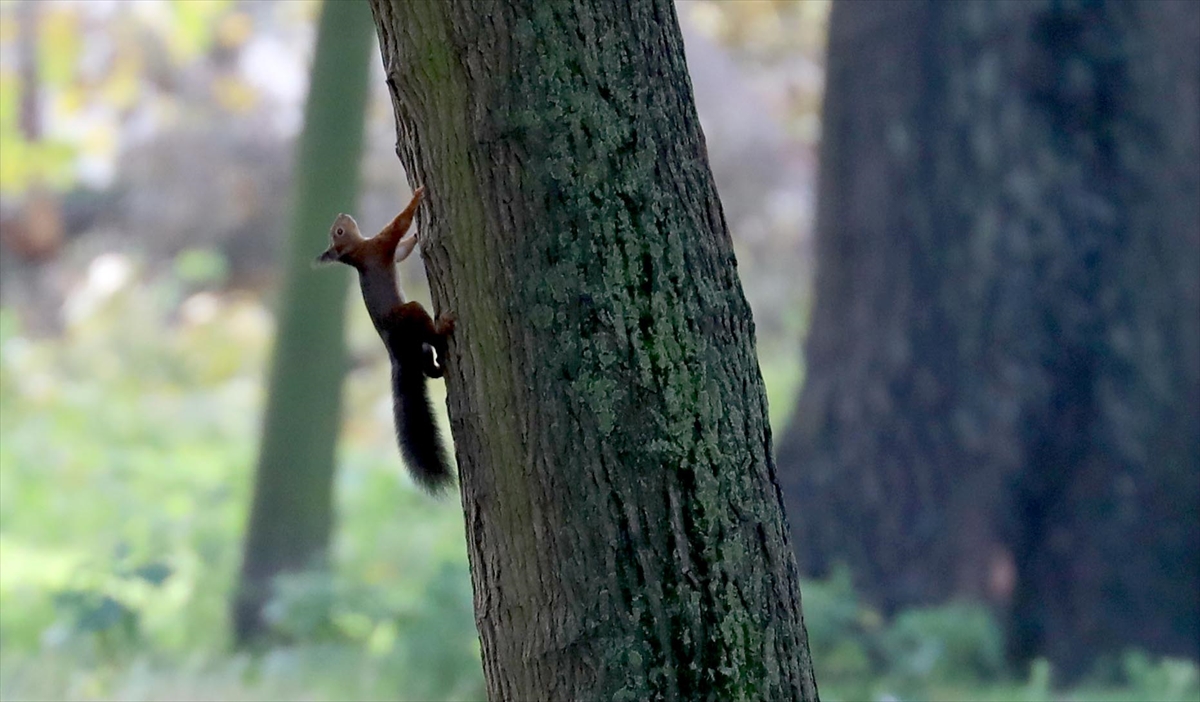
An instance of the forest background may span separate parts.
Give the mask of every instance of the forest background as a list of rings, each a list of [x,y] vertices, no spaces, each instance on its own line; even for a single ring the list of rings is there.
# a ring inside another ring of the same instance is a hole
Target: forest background
[[[0,4],[0,682],[2,699],[480,699],[482,686],[460,505],[420,494],[399,467],[392,434],[387,359],[357,299],[347,306],[348,359],[337,460],[332,569],[281,578],[265,610],[278,643],[252,652],[233,652],[229,610],[238,576],[259,443],[283,258],[292,218],[295,142],[301,131],[319,3],[262,1],[54,2],[6,0]],[[801,349],[809,318],[816,260],[812,241],[828,4],[824,2],[696,2],[678,4],[698,108],[757,329],[759,355],[777,437],[784,434],[805,377]],[[1003,626],[985,604],[961,601],[885,614],[857,594],[848,571],[802,585],[818,681],[825,699],[1196,699],[1200,674],[1194,661],[1151,655],[1135,648],[1098,661],[1067,690],[1052,689],[1053,667],[1043,659],[1015,672],[1005,664]],[[407,186],[394,152],[394,126],[377,51],[372,49],[357,216],[368,230],[394,215]],[[415,257],[400,268],[407,294],[427,301],[423,270]]]

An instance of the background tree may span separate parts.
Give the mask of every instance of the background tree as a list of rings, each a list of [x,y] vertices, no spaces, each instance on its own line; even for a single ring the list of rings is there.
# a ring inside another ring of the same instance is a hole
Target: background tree
[[[459,315],[446,382],[459,462],[476,608],[489,696],[498,699],[816,699],[795,571],[774,471],[763,388],[755,357],[753,323],[736,274],[731,244],[706,158],[672,3],[666,0],[577,4],[507,1],[490,4],[486,16],[470,1],[380,2],[372,2],[397,120],[401,156],[412,180],[428,188],[423,250],[436,306]]]
[[[313,256],[327,245],[327,223],[334,213],[352,211],[357,193],[368,85],[371,26],[366,5],[354,2],[326,2],[322,8],[302,135],[299,142],[292,230],[285,261],[286,271],[280,298],[276,338],[256,481],[234,614],[236,637],[243,643],[263,632],[262,607],[270,593],[270,581],[280,573],[321,565],[328,546],[332,522],[333,459],[340,418],[340,389],[346,362],[343,338],[346,272],[311,271]]]
[[[967,594],[989,597],[1008,611],[1011,652],[1020,660],[1046,654],[1070,673],[1081,672],[1096,653],[1135,646],[1196,657],[1200,630],[1200,532],[1195,523],[1200,496],[1200,52],[1200,4],[1154,2],[974,2],[835,5],[831,19],[819,197],[817,301],[807,348],[808,377],[779,457],[802,570],[821,576],[838,560],[850,564],[860,589],[887,612]]]

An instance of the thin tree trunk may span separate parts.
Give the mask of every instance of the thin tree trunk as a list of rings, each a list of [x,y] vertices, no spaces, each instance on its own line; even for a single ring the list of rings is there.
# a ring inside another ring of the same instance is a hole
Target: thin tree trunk
[[[1196,657],[1200,618],[1200,533],[1195,524],[1200,494],[1200,107],[1200,4],[1187,2],[975,2],[836,3],[831,19],[817,236],[817,301],[807,348],[807,382],[779,454],[803,570],[820,576],[839,560],[850,564],[861,592],[888,611],[966,594],[990,598],[1009,613],[1010,642],[1015,659],[1048,656],[1069,675],[1083,672],[1094,655],[1135,646]]]
[[[764,392],[755,356],[753,323],[736,274],[731,244],[705,155],[673,6],[669,0],[558,2],[499,0],[482,7],[472,0],[372,1],[397,119],[400,155],[413,181],[428,188],[428,206],[422,211],[423,252],[437,308],[458,314],[447,376],[450,415],[459,464],[479,631],[489,695],[493,700],[816,699],[794,563],[775,477]]]
[[[284,284],[278,302],[277,330],[252,507],[245,542],[241,580],[234,604],[235,637],[244,644],[264,633],[261,612],[276,574],[322,566],[331,536],[334,453],[340,422],[340,388],[345,371],[344,318],[348,273],[311,270],[312,256],[327,245],[327,224],[338,211],[352,211],[357,196],[370,63],[371,25],[368,10],[362,3],[329,1],[322,7],[303,132],[299,140],[291,232],[285,257]]]

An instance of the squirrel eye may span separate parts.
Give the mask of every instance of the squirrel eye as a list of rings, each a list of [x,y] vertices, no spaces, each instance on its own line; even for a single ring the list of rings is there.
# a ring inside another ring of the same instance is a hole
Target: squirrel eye
[[[336,236],[340,236],[344,234],[344,229],[340,227],[336,229]]]

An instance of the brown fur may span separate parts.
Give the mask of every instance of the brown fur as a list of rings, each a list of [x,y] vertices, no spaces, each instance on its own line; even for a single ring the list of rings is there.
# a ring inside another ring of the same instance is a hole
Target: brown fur
[[[409,257],[418,242],[417,233],[405,236],[423,196],[424,188],[417,188],[408,206],[374,237],[364,239],[353,217],[340,213],[330,228],[330,247],[317,258],[317,263],[342,262],[358,270],[364,303],[391,357],[394,407],[398,443],[413,477],[423,487],[432,492],[450,484],[452,475],[427,393],[426,378],[442,378],[447,354],[447,339],[454,327],[453,314],[441,314],[434,320],[419,302],[404,302],[398,282],[395,263]]]

